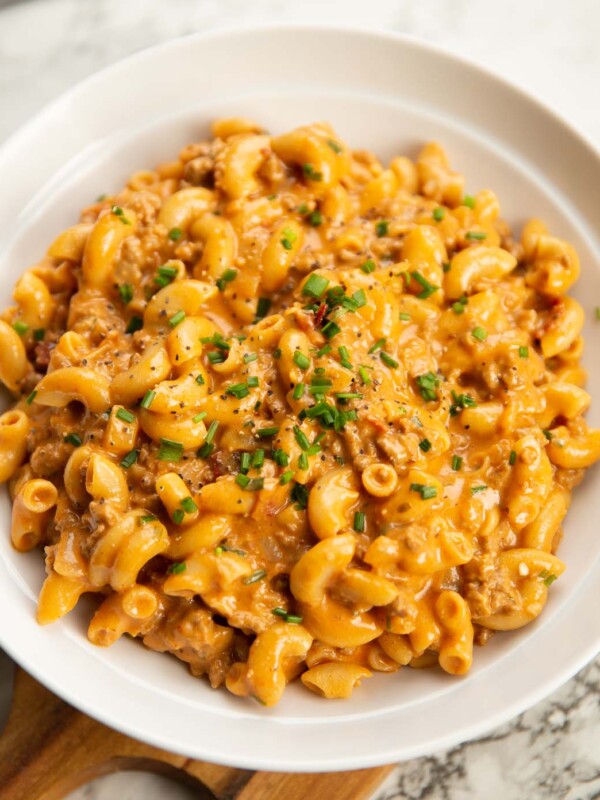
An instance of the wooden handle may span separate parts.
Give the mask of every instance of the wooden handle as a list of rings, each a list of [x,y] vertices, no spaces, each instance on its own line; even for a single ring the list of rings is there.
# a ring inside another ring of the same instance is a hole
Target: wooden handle
[[[0,800],[62,800],[70,791],[99,776],[120,770],[133,769],[160,772],[197,788],[200,800],[306,800],[310,798],[328,797],[332,800],[366,800],[393,767],[387,767],[341,773],[303,774],[259,772],[221,766],[185,758],[137,741],[115,731],[79,712],[52,694],[21,669],[17,668],[12,707],[8,722],[0,741]]]

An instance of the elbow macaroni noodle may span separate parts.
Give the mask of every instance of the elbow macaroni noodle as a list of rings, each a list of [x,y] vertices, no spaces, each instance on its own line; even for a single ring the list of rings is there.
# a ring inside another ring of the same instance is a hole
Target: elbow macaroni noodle
[[[9,482],[13,500],[12,543],[19,552],[45,547],[47,576],[40,593],[38,621],[48,623],[71,611],[83,593],[97,594],[99,603],[87,632],[92,643],[107,647],[126,634],[188,663],[192,674],[268,706],[277,703],[292,679],[323,698],[345,698],[372,673],[437,665],[452,675],[464,675],[472,665],[474,645],[536,619],[565,566],[555,554],[573,488],[600,455],[600,431],[589,429],[583,417],[591,402],[581,365],[583,308],[567,294],[582,269],[575,250],[534,218],[516,240],[500,217],[499,201],[489,189],[469,197],[440,144],[428,143],[414,161],[401,155],[387,167],[365,151],[352,152],[324,122],[272,137],[248,120],[235,118],[216,121],[212,139],[184,147],[178,160],[135,175],[119,194],[100,199],[50,245],[46,256],[23,275],[1,320],[0,380],[15,397],[15,406],[0,416],[0,481]]]

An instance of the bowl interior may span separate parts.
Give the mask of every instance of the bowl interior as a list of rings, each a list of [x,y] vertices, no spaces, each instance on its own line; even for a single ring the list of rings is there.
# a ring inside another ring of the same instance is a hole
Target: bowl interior
[[[490,187],[499,197],[503,217],[518,231],[525,220],[536,215],[577,247],[584,268],[574,293],[587,311],[585,358],[590,374],[589,390],[597,399],[588,420],[600,424],[600,375],[591,368],[600,333],[593,311],[600,298],[598,240],[587,215],[597,202],[600,171],[597,158],[576,137],[514,90],[451,58],[398,38],[303,30],[189,39],[123,63],[83,86],[17,135],[0,156],[4,190],[0,206],[0,306],[10,305],[12,286],[24,268],[38,260],[57,232],[76,221],[80,210],[102,193],[116,191],[131,173],[175,157],[180,146],[208,135],[209,121],[223,115],[248,115],[275,133],[303,123],[327,119],[350,146],[373,150],[385,161],[398,154],[414,156],[425,141],[438,139],[448,151],[453,167],[466,175],[469,194]],[[9,651],[57,691],[94,714],[142,738],[193,755],[248,766],[295,769],[356,767],[414,755],[466,736],[520,708],[539,695],[539,681],[531,680],[539,662],[553,658],[553,630],[572,637],[579,656],[541,675],[546,691],[579,666],[597,646],[599,636],[573,629],[583,624],[575,605],[598,568],[600,545],[592,511],[600,485],[600,472],[594,469],[575,493],[560,551],[569,568],[554,589],[540,621],[524,630],[496,636],[486,648],[476,650],[473,671],[465,680],[451,678],[436,670],[405,670],[368,679],[349,702],[328,703],[293,685],[277,708],[264,710],[193,679],[176,659],[147,651],[138,643],[123,640],[106,651],[90,645],[84,635],[94,604],[85,598],[71,615],[47,630],[38,628],[33,619],[35,600],[44,575],[41,554],[17,555],[9,545],[10,504],[4,492],[0,500],[0,593],[10,611],[0,623],[0,639]],[[206,71],[217,53],[219,64],[231,57],[239,69],[224,68],[206,90]],[[299,83],[296,55],[309,53],[319,67],[309,66]],[[559,144],[570,159],[571,172],[556,164]],[[444,93],[434,81],[452,86],[456,97]],[[516,132],[505,133],[505,117],[511,116]],[[579,163],[589,164],[585,176],[572,172]],[[353,720],[370,733],[361,737],[358,725],[338,727]],[[337,730],[344,730],[344,740],[329,743]],[[96,688],[96,696],[84,685],[86,674]],[[174,88],[175,97],[166,98],[164,83]],[[386,75],[382,83],[377,74],[383,59]],[[327,751],[317,734],[327,735]],[[267,67],[277,63],[275,79]],[[158,84],[157,99],[149,96]]]

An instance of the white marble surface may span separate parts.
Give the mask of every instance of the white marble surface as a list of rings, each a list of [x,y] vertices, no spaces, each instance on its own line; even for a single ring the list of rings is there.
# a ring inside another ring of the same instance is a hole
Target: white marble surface
[[[228,24],[264,21],[341,22],[362,27],[379,27],[410,33],[438,43],[481,62],[538,95],[600,145],[600,105],[597,100],[600,77],[600,2],[594,0],[444,0],[230,0],[32,0],[0,9],[0,142],[50,99],[90,73],[134,51],[175,36]],[[600,797],[600,659],[540,705],[486,737],[452,750],[401,764],[379,796],[380,800],[591,800]],[[187,800],[195,794],[155,775],[123,774],[104,778],[73,793],[68,800],[159,800]],[[10,663],[0,658],[0,721],[7,704],[10,684]]]

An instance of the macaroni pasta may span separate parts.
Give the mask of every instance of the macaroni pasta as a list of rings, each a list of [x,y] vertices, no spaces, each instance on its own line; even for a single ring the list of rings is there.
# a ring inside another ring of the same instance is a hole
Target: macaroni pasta
[[[0,418],[0,480],[8,481],[13,500],[12,543],[20,552],[45,547],[47,576],[39,600],[39,623],[53,622],[71,610],[84,592],[98,595],[98,607],[89,626],[89,640],[106,647],[126,633],[154,650],[172,653],[217,686],[273,706],[293,679],[327,699],[346,697],[371,673],[435,665],[461,676],[472,666],[474,644],[484,644],[495,631],[519,628],[537,617],[564,565],[555,554],[573,488],[600,455],[600,431],[589,429],[583,417],[590,404],[580,363],[583,308],[566,293],[580,274],[575,249],[533,219],[515,239],[489,189],[470,197],[439,144],[427,144],[415,160],[396,157],[387,168],[368,152],[350,150],[326,124],[309,125],[272,137],[248,120],[227,118],[214,124],[214,138],[185,147],[177,160],[134,175],[117,195],[100,198],[51,244],[44,259],[24,273],[1,320],[0,379],[17,400]]]

